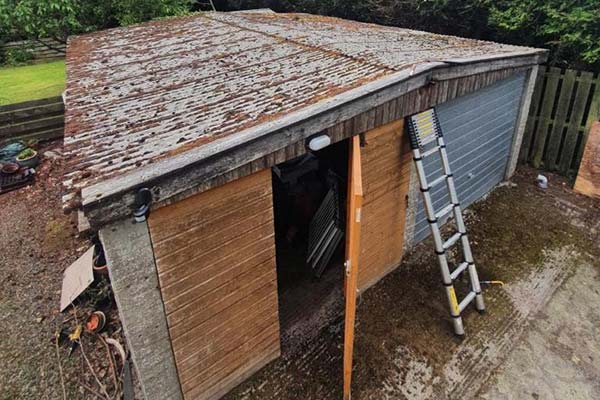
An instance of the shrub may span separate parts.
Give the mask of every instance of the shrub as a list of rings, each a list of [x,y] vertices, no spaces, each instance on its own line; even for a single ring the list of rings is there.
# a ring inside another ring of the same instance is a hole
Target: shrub
[[[12,65],[13,66],[26,64],[31,62],[34,58],[33,54],[29,49],[23,48],[10,48],[4,50],[4,63],[8,65]]]

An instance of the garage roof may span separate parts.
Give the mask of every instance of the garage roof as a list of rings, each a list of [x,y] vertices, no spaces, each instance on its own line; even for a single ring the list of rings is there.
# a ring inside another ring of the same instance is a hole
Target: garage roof
[[[68,167],[64,182],[68,192],[64,202],[71,205],[89,204],[150,181],[160,175],[170,173],[202,158],[213,157],[294,121],[324,111],[418,72],[445,64],[539,54],[542,50],[460,38],[305,14],[280,14],[271,12],[207,13],[187,17],[158,20],[140,25],[97,32],[72,38],[68,43],[67,70],[65,145]]]

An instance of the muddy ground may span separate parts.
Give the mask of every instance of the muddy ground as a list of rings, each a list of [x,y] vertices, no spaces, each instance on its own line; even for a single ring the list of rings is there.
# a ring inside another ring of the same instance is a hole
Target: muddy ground
[[[431,243],[422,243],[405,257],[402,266],[359,298],[353,390],[353,399],[468,398],[463,388],[473,388],[502,363],[515,345],[530,329],[529,321],[547,302],[557,288],[583,264],[598,271],[600,216],[600,202],[574,194],[565,180],[550,174],[550,189],[543,191],[534,185],[535,171],[522,167],[512,181],[517,185],[506,185],[495,190],[489,197],[470,208],[467,220],[481,279],[503,280],[507,285],[485,287],[488,312],[482,317],[472,310],[466,313],[465,324],[467,337],[463,342],[453,337],[435,258],[431,254]],[[66,346],[60,346],[57,355],[54,339],[55,331],[61,327],[72,328],[75,323],[73,312],[62,314],[58,311],[63,270],[89,247],[88,238],[78,236],[74,220],[61,211],[61,187],[62,165],[58,160],[42,160],[36,185],[0,196],[0,356],[0,399],[62,399],[61,370],[68,399],[93,399],[100,390],[91,369],[112,396],[114,389],[106,350],[97,336],[86,334],[82,340],[92,368],[87,365],[79,349],[68,358]],[[226,399],[339,399],[341,386],[342,319],[341,315],[310,342],[270,364],[228,395]],[[122,341],[114,306],[103,304],[112,322],[107,334]],[[89,301],[79,305],[77,316],[81,320],[91,308]],[[53,143],[40,150],[60,152],[59,143]]]
[[[68,358],[68,343],[61,343],[57,351],[54,334],[59,330],[70,332],[79,323],[83,323],[89,312],[95,308],[105,311],[108,317],[108,326],[104,334],[123,342],[116,310],[108,293],[96,290],[76,304],[77,312],[72,308],[63,313],[59,312],[60,297],[63,271],[91,246],[88,238],[79,236],[74,218],[63,213],[61,204],[63,164],[59,160],[42,156],[35,184],[0,196],[0,399],[62,399],[61,369],[67,399],[95,399],[102,391],[93,374],[103,383],[108,394],[112,396],[115,392],[108,353],[98,336],[84,332],[82,342],[89,366],[79,347]],[[50,151],[60,156],[62,140],[38,148],[40,155]],[[121,365],[115,365],[119,373]]]
[[[539,311],[565,279],[582,264],[599,270],[600,202],[572,193],[568,181],[550,174],[550,189],[538,189],[534,183],[537,172],[527,168],[521,168],[510,184],[498,188],[484,200],[472,206],[467,213],[467,223],[481,280],[502,280],[504,287],[494,285],[484,288],[488,312],[482,317],[471,308],[466,312],[465,323],[467,338],[460,342],[452,333],[436,260],[432,254],[432,244],[426,241],[415,248],[407,255],[399,268],[361,296],[358,308],[353,379],[353,399],[422,399],[467,398],[477,392],[477,388],[506,357],[528,328],[530,318]],[[339,399],[341,394],[342,321],[341,317],[321,332],[317,339],[294,354],[288,354],[270,364],[251,379],[230,393],[226,399]]]

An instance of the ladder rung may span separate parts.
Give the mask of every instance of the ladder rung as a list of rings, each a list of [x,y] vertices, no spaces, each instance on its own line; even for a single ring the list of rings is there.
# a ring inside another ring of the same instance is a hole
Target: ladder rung
[[[455,244],[460,238],[463,235],[459,232],[457,232],[452,236],[448,239],[448,240],[444,242],[443,246],[444,250],[448,249],[449,248]]]
[[[473,291],[472,291],[460,302],[459,307],[459,311],[460,313],[475,299],[476,295],[477,294]]]
[[[436,145],[436,146],[428,150],[423,152],[421,155],[421,157],[425,158],[437,152],[438,152],[439,148],[440,147]]]
[[[450,204],[448,205],[436,213],[435,216],[438,220],[445,216],[453,210],[454,206],[453,204]]]
[[[428,187],[429,187],[430,190],[442,182],[444,182],[447,178],[449,176],[445,175],[442,175],[431,182]]]
[[[466,270],[469,264],[467,263],[469,262],[464,262],[460,264],[450,275],[451,280],[454,281],[462,272]]]

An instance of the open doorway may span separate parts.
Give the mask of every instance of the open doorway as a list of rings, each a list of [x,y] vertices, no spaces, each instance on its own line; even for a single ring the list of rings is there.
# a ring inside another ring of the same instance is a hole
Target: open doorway
[[[291,354],[318,335],[320,331],[341,315],[344,305],[343,287],[344,279],[344,239],[348,170],[348,141],[344,140],[316,152],[309,152],[305,155],[273,167],[273,202],[274,206],[277,270],[281,340],[281,349],[283,353]]]

